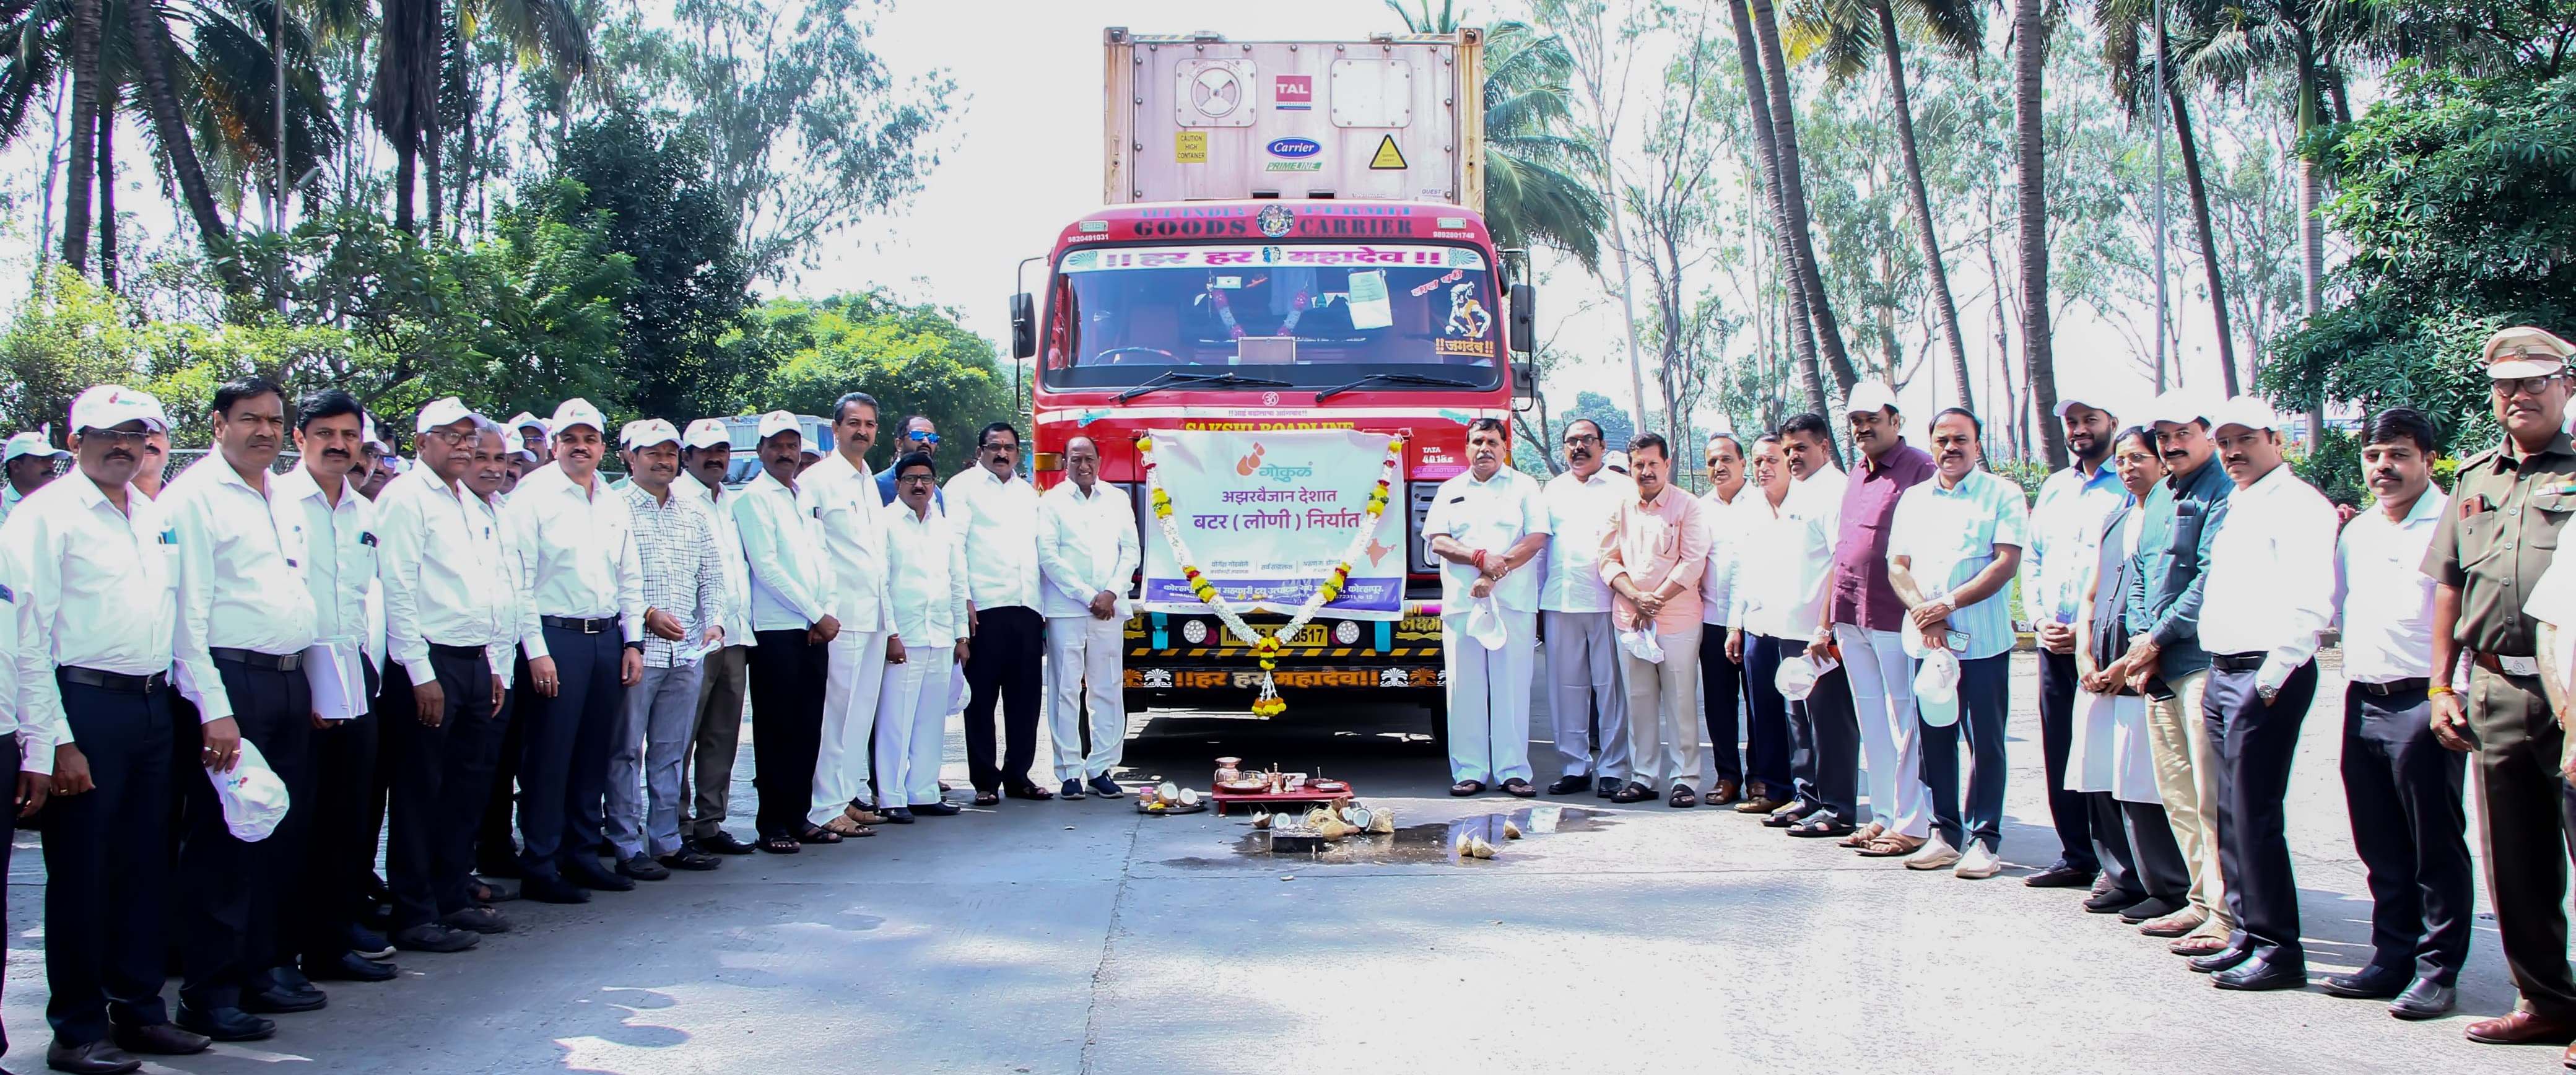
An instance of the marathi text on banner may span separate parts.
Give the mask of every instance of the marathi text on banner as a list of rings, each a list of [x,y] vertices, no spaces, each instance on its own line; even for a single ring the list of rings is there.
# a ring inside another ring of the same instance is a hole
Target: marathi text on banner
[[[1346,430],[1173,430],[1153,433],[1157,478],[1171,500],[1173,522],[1202,573],[1238,611],[1292,614],[1321,586],[1371,522],[1365,508],[1384,466],[1390,435]],[[1376,519],[1375,532],[1350,561],[1351,573],[1341,593],[1321,610],[1326,617],[1389,621],[1400,617],[1407,560],[1404,544],[1408,525],[1400,486],[1389,509]],[[1168,543],[1147,535],[1142,609],[1163,612],[1204,612]]]

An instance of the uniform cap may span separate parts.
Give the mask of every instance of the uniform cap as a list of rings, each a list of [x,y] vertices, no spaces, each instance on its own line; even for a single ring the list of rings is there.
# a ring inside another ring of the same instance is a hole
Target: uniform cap
[[[1871,413],[1878,413],[1883,410],[1897,410],[1897,401],[1892,391],[1884,384],[1874,379],[1857,383],[1853,388],[1843,409],[1844,415]]]
[[[803,430],[795,415],[783,410],[767,412],[760,417],[757,429],[758,440],[765,441],[781,432],[795,432],[802,438]]]
[[[1604,455],[1604,468],[1627,474],[1632,465],[1629,454],[1623,450],[1613,450]]]
[[[57,458],[68,457],[70,453],[51,445],[44,433],[31,431],[15,434],[7,439],[4,457],[0,457],[0,465],[21,457],[32,456]]]
[[[149,431],[167,431],[170,424],[160,401],[150,394],[118,385],[99,385],[84,391],[72,402],[69,413],[70,424],[73,431],[90,429],[107,430],[131,421],[141,420]]]
[[[2553,375],[2563,371],[2571,357],[2576,357],[2576,346],[2544,330],[2534,327],[2522,326],[2501,330],[2490,337],[2483,348],[2481,362],[2489,378],[2508,379]]]
[[[550,435],[557,434],[578,425],[587,425],[604,436],[607,432],[604,415],[586,400],[576,397],[562,402],[554,412],[551,420],[545,425]]]
[[[630,450],[667,442],[678,444],[681,440],[680,432],[669,422],[661,419],[646,419],[628,424],[621,435],[622,446]]]
[[[703,449],[731,445],[730,433],[724,421],[717,418],[703,418],[690,423],[682,438],[684,448]]]
[[[2225,426],[2240,426],[2250,430],[2271,430],[2279,428],[2280,420],[2277,414],[2264,400],[2248,395],[2241,395],[2223,401],[2208,418],[2213,432]]]
[[[423,407],[416,418],[415,429],[416,434],[478,417],[475,412],[465,406],[457,397],[449,396],[435,400]]]

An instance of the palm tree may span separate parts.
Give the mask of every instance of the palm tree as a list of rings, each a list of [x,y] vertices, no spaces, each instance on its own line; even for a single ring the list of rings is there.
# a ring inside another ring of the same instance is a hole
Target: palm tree
[[[1728,0],[1738,51],[1738,62],[1747,96],[1764,209],[1769,211],[1778,262],[1794,269],[1798,260],[1786,224],[1787,214],[1782,195],[1778,149],[1771,123],[1768,86],[1746,0]],[[1829,414],[1833,406],[1824,389],[1803,287],[1794,280],[1787,288],[1789,326],[1797,374],[1810,408],[1817,414]]]
[[[2046,0],[2016,0],[2014,11],[2014,91],[2018,170],[2017,180],[2019,250],[2025,345],[2025,374],[2035,414],[2052,415],[2057,404],[2048,300],[2048,236],[2045,189],[2042,97],[2047,26],[2044,11]],[[2045,461],[2052,470],[2068,465],[2063,426],[2051,421],[2040,421]]]
[[[1810,230],[1810,218],[1798,151],[1794,103],[1786,72],[1786,60],[1772,0],[1751,0],[1749,13],[1766,78],[1771,128],[1776,149],[1782,230],[1787,233],[1792,256],[1790,267],[1803,294],[1817,346],[1841,393],[1847,393],[1859,379],[1844,346],[1839,325],[1826,294]]]
[[[2096,0],[2095,20],[2105,33],[2104,56],[2110,71],[2113,91],[2134,120],[2146,111],[2160,92],[2170,114],[2184,172],[2191,215],[2211,303],[2224,389],[2231,398],[2241,391],[2222,268],[2214,242],[2213,216],[2188,100],[2172,62],[2169,19],[2150,28],[2144,25],[2153,20],[2151,0]],[[2153,59],[2164,71],[2164,85],[2155,86],[2141,30],[2152,34]],[[2185,17],[2186,26],[2204,21]],[[2196,51],[2196,44],[2186,44],[2184,52]]]
[[[1544,244],[1566,252],[1589,272],[1597,270],[1607,213],[1597,194],[1579,175],[1595,165],[1593,148],[1561,132],[1572,122],[1570,80],[1573,61],[1562,40],[1520,21],[1503,21],[1488,27],[1484,40],[1484,80],[1481,90],[1484,132],[1485,218],[1498,247],[1523,248]],[[1410,12],[1397,0],[1385,1],[1412,33],[1455,33],[1461,26],[1449,0],[1435,16],[1426,0]]]
[[[381,0],[381,39],[368,107],[378,129],[396,150],[396,225],[405,232],[415,232],[415,200],[419,193],[422,157],[428,158],[427,190],[433,229],[439,217],[438,172],[441,136],[441,96],[455,64],[466,62],[467,50],[452,45],[489,29],[499,32],[517,50],[523,67],[545,66],[564,79],[585,74],[593,61],[585,23],[568,0],[458,0],[455,26],[451,28],[440,0]]]

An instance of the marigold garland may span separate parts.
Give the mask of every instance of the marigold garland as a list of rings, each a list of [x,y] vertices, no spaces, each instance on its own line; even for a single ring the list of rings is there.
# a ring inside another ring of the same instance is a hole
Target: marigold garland
[[[1271,674],[1287,648],[1282,636],[1293,636],[1345,590],[1354,559],[1363,554],[1378,529],[1378,522],[1391,500],[1393,487],[1402,458],[1403,437],[1390,437],[1379,478],[1368,495],[1364,509],[1367,520],[1335,567],[1284,626],[1266,635],[1251,627],[1194,564],[1194,559],[1173,520],[1172,499],[1160,482],[1151,435],[1138,438],[1137,445],[1147,485],[1150,509],[1194,597],[1209,606],[1221,623],[1254,654],[1264,674],[1251,713],[1266,717],[1283,714],[1287,707],[1277,691]]]

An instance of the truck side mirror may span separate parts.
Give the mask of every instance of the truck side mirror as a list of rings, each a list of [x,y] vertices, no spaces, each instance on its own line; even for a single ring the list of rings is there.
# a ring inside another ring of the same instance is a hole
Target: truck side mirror
[[[1036,330],[1033,297],[1025,291],[1010,296],[1011,345],[1013,358],[1029,358],[1036,354]]]
[[[1534,368],[1527,364],[1516,364],[1511,367],[1511,377],[1513,404],[1515,410],[1525,411],[1534,407],[1537,393]]]
[[[1526,283],[1517,283],[1510,286],[1509,330],[1511,351],[1523,354],[1532,353],[1535,345],[1534,287]]]

